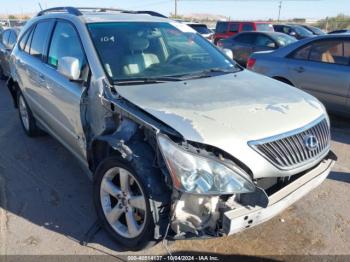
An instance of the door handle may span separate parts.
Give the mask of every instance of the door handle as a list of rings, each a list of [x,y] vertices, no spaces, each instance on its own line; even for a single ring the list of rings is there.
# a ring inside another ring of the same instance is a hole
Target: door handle
[[[294,68],[295,71],[299,73],[303,73],[305,71],[304,67],[301,66],[299,67]]]

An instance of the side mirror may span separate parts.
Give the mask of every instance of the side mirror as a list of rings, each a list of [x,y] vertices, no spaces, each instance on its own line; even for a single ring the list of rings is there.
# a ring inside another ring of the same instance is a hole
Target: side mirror
[[[230,58],[233,59],[233,54],[232,50],[224,48],[223,50],[222,48],[223,53]]]
[[[63,57],[58,59],[58,66],[57,71],[70,80],[75,81],[79,80],[80,74],[81,72],[80,67],[80,63],[78,59],[73,57]]]

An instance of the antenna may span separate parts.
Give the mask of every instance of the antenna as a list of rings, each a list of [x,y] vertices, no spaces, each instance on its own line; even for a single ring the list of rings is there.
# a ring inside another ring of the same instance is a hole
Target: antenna
[[[38,4],[41,11],[44,9],[42,7],[39,1]]]

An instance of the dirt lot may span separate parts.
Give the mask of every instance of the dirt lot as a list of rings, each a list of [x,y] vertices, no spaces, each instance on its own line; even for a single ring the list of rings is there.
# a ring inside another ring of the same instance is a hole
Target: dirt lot
[[[88,233],[95,223],[96,219],[91,197],[92,193],[91,183],[70,153],[56,141],[48,136],[33,139],[26,137],[20,126],[18,114],[12,105],[9,94],[3,82],[0,82],[0,254],[30,254],[34,255],[53,254],[106,254],[119,256],[122,249],[116,244],[101,230],[89,238]],[[339,159],[334,170],[321,186],[280,215],[266,223],[236,235],[219,239],[196,241],[179,241],[170,245],[171,252],[203,252],[214,254],[258,256],[312,254],[350,254],[350,120],[333,117],[333,139],[332,146]],[[146,251],[141,254],[166,254],[165,248],[160,244]],[[86,246],[79,244],[84,241],[88,241]]]

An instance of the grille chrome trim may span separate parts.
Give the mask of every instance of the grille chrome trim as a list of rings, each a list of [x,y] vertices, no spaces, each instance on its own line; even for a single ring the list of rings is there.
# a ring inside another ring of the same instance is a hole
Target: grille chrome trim
[[[249,141],[248,144],[251,147],[279,169],[288,170],[300,167],[306,165],[311,162],[324,157],[330,151],[330,129],[327,120],[325,116],[321,116],[307,125],[301,128],[281,134],[259,140]],[[309,150],[306,146],[304,140],[307,135],[311,135],[316,137],[318,141],[318,147],[314,150]]]

